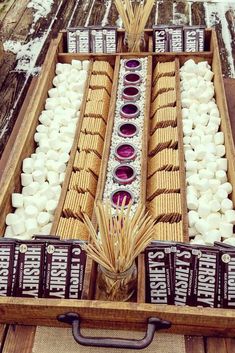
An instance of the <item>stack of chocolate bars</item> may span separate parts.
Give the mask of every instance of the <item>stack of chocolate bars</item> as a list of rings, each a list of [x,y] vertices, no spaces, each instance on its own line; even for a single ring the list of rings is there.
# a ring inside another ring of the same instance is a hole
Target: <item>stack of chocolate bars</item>
[[[159,304],[184,305],[200,307],[225,308],[235,308],[235,247],[230,246],[223,243],[217,243],[213,246],[208,247],[199,245],[198,246],[180,243],[160,242],[155,241],[145,250],[146,282],[146,302]]]
[[[116,53],[117,45],[117,28],[112,26],[107,26],[103,27],[99,26],[94,26],[90,27],[85,27],[67,28],[67,42],[68,52],[71,53]]]
[[[201,52],[205,50],[205,26],[189,26],[185,27],[178,25],[169,25],[171,26],[163,25],[153,26],[154,40],[154,51],[159,53],[164,52]]]
[[[0,296],[8,296],[34,298],[55,298],[60,299],[64,298],[77,299],[81,299],[86,262],[86,254],[82,248],[82,243],[78,241],[62,241],[57,237],[48,237],[36,236],[34,241],[17,241],[13,239],[0,238]]]

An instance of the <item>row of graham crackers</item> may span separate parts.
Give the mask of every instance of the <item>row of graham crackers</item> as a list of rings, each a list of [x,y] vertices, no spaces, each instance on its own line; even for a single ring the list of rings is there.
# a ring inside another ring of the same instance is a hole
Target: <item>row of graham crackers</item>
[[[153,81],[150,128],[149,151],[148,169],[147,194],[148,208],[155,221],[155,239],[179,241],[183,241],[182,208],[180,190],[180,182],[179,159],[176,96],[176,66],[175,61],[160,63],[158,61],[153,74]]]
[[[70,178],[68,189],[64,204],[62,213],[57,230],[57,234],[63,239],[70,238],[74,239],[87,240],[89,235],[88,231],[83,221],[83,213],[87,214],[91,219],[93,211],[103,150],[106,131],[106,124],[108,116],[113,75],[113,68],[107,61],[94,61],[92,71],[86,105],[76,152],[73,167],[73,171]]]

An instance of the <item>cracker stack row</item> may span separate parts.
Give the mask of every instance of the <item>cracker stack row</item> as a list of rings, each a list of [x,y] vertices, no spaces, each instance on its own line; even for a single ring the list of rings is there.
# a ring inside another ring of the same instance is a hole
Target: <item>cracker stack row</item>
[[[176,64],[173,60],[172,62],[157,63],[153,75],[152,103],[150,112],[151,116],[149,146],[147,192],[148,208],[155,221],[155,239],[177,241],[183,241],[182,204],[180,189],[179,155],[178,146],[178,134],[177,119],[176,96]]]
[[[89,235],[86,227],[83,221],[83,213],[86,213],[91,219],[93,211],[96,192],[103,150],[108,116],[113,76],[113,68],[107,61],[94,61],[92,71],[86,105],[73,166],[73,170],[71,175],[63,208],[63,212],[58,225],[57,233],[63,239],[69,238],[72,239],[87,240]]]

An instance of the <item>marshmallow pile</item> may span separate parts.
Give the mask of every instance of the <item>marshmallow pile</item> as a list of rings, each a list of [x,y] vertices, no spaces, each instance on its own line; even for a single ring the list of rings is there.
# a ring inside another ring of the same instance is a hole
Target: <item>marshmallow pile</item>
[[[56,75],[53,80],[53,87],[48,92],[49,98],[46,99],[45,110],[41,113],[34,137],[37,147],[34,153],[29,157],[23,160],[21,177],[22,193],[12,193],[12,205],[15,209],[15,213],[9,213],[6,218],[6,226],[5,237],[16,238],[20,240],[26,240],[31,239],[34,234],[50,234],[55,211],[57,207],[61,192],[61,186],[64,180],[65,176],[66,167],[70,157],[70,152],[73,142],[77,124],[80,114],[80,109],[83,97],[89,65],[89,61],[72,60],[72,64],[64,64],[58,63],[56,66]]]
[[[235,212],[233,209],[233,203],[228,196],[232,193],[232,185],[228,182],[227,175],[228,162],[225,156],[224,133],[219,131],[221,120],[220,114],[214,98],[214,86],[212,80],[214,75],[209,64],[205,62],[196,63],[190,59],[183,66],[180,71],[183,126],[187,191],[187,199],[189,227],[189,235],[193,244],[211,245],[216,241],[223,241],[228,244],[235,245],[235,237],[233,233],[233,226],[235,223]]]
[[[110,194],[121,186],[114,180],[113,175],[114,168],[121,163],[115,159],[115,149],[119,143],[129,143],[135,146],[137,153],[136,159],[130,163],[136,169],[136,179],[131,183],[121,187],[131,192],[134,196],[134,200],[131,212],[134,213],[138,206],[141,190],[141,173],[142,153],[144,118],[146,90],[147,68],[148,58],[137,59],[141,62],[141,68],[138,72],[142,78],[141,84],[138,87],[140,91],[140,98],[135,103],[140,107],[140,115],[134,119],[126,119],[121,116],[120,109],[124,102],[122,96],[122,91],[125,86],[124,83],[124,76],[128,71],[125,67],[125,59],[121,60],[117,97],[113,130],[112,135],[109,159],[107,170],[107,175],[104,193],[103,196],[104,199],[110,199]],[[118,135],[118,126],[123,122],[133,122],[137,125],[139,129],[137,134],[134,137],[124,138]]]

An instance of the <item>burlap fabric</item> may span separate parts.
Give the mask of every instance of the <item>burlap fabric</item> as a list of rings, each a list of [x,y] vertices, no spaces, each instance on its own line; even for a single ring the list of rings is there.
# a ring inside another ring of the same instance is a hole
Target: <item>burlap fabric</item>
[[[129,353],[134,351],[131,350],[85,347],[78,345],[74,340],[72,336],[71,329],[52,328],[42,327],[38,327],[36,333],[34,342],[33,353],[106,353]],[[177,335],[157,333],[151,345],[140,352],[153,353],[186,353],[185,348],[185,339],[183,335]],[[130,338],[138,339],[143,337],[143,332],[118,331],[110,330],[101,331],[97,330],[86,329],[81,332],[86,336],[100,336]]]

